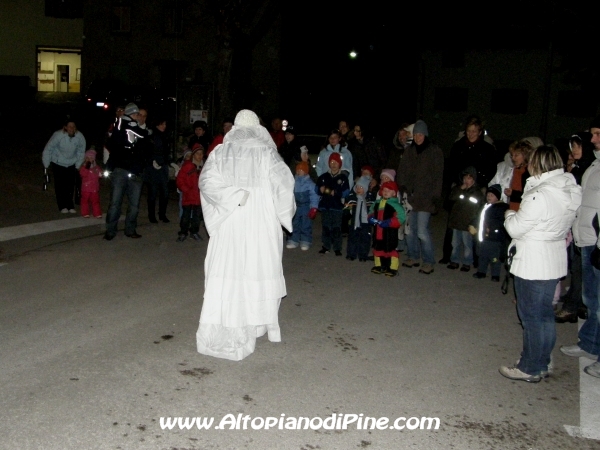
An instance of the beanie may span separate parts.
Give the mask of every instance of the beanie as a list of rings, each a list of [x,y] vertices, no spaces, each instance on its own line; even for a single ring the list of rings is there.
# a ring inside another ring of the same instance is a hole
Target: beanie
[[[369,172],[373,178],[374,174],[375,176],[375,172],[372,166],[368,165],[366,165],[361,168],[361,172],[366,171],[364,170],[369,171]]]
[[[285,130],[285,133],[289,133],[295,136],[296,136],[296,131],[293,125],[288,125]]]
[[[297,170],[301,170],[306,174],[310,173],[309,172],[309,170],[308,163],[304,161],[300,161],[296,166],[296,172]]]
[[[491,193],[496,196],[496,197],[499,201],[501,198],[501,187],[499,184],[495,184],[490,186],[489,186],[486,191],[486,196],[487,194],[487,193]]]
[[[395,192],[395,196],[396,194],[397,196],[399,189],[397,185],[394,181],[390,181],[382,184],[379,192],[379,196],[383,194],[383,189],[386,188],[391,190]]]
[[[428,128],[426,124],[423,120],[417,120],[414,125],[412,133],[415,134],[423,134],[424,136],[428,136]]]
[[[462,182],[462,177],[466,176],[464,175],[468,175],[471,176],[476,182],[477,176],[477,170],[472,166],[468,166],[470,167],[466,167],[461,173],[461,180]]]
[[[372,178],[368,176],[361,176],[356,182],[355,187],[354,185],[354,190],[356,193],[356,187],[362,187],[365,193],[369,191],[369,185]]]
[[[328,163],[329,165],[333,159],[334,160],[337,161],[340,167],[342,166],[342,159],[340,154],[336,152],[334,152],[329,156]]]
[[[85,156],[86,158],[90,157],[95,160],[96,158],[96,154],[97,154],[95,150],[91,149],[85,152]]]
[[[393,181],[394,181],[396,176],[396,172],[392,169],[383,169],[380,175],[380,180],[382,175],[386,175]]]
[[[132,114],[134,114],[139,113],[139,109],[137,105],[134,103],[130,103],[128,104],[127,104],[124,110],[124,114],[129,116]]]

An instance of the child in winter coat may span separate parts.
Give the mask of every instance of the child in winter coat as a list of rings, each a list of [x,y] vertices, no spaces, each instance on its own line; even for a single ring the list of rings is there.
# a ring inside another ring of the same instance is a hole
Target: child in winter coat
[[[312,221],[316,217],[319,200],[319,196],[316,191],[316,186],[309,175],[310,170],[307,162],[303,161],[296,164],[295,173],[296,171],[295,179],[294,192],[297,209],[293,219],[293,232],[287,241],[286,248],[291,249],[296,248],[299,244],[302,251],[308,251],[312,242]]]
[[[476,236],[478,244],[479,263],[478,270],[473,276],[474,278],[481,279],[486,277],[488,263],[491,267],[491,281],[499,282],[500,278],[501,266],[501,255],[506,246],[508,237],[504,228],[504,215],[509,206],[500,200],[502,196],[502,189],[499,183],[491,186],[487,188],[486,197],[487,201],[480,213],[475,226],[469,226],[469,230],[471,234]]]
[[[90,217],[89,211],[91,203],[92,214],[96,218],[101,218],[102,215],[99,198],[99,180],[102,176],[102,170],[96,163],[96,151],[92,149],[85,152],[85,159],[79,171],[82,180],[81,195],[81,215],[86,218]]]
[[[371,181],[371,176],[361,176],[356,182],[352,191],[348,196],[345,208],[351,212],[351,216],[347,248],[347,254],[346,259],[353,261],[358,257],[360,262],[367,261],[370,245],[371,234],[370,232],[371,226],[368,220],[368,212],[375,199],[375,195],[369,191],[369,185]]]
[[[461,175],[462,181],[462,185],[457,185],[451,190],[449,198],[453,204],[448,223],[448,227],[452,229],[453,233],[452,238],[452,248],[451,261],[446,267],[450,269],[457,269],[462,264],[460,270],[464,272],[469,272],[471,264],[473,264],[473,243],[472,236],[469,232],[469,227],[475,219],[483,203],[484,199],[481,189],[476,183],[477,171],[472,165],[463,170]]]
[[[317,192],[321,195],[321,199],[319,203],[319,209],[322,214],[322,248],[318,253],[323,254],[329,253],[332,247],[336,256],[341,256],[342,242],[341,228],[342,224],[342,212],[343,208],[342,199],[348,195],[349,191],[349,181],[347,175],[341,171],[342,164],[342,160],[339,153],[334,152],[329,155],[329,171],[319,176],[317,183]]]
[[[180,229],[177,240],[179,242],[183,242],[187,237],[189,231],[195,241],[202,240],[199,234],[199,227],[201,218],[200,193],[198,183],[203,160],[203,151],[200,146],[193,151],[191,160],[185,160],[177,175],[176,181],[177,187],[181,192],[182,198],[182,213],[180,221]]]
[[[369,223],[375,226],[373,234],[373,252],[375,264],[371,271],[372,273],[381,274],[392,277],[397,274],[399,265],[399,255],[396,249],[398,233],[398,229],[405,220],[405,212],[398,200],[398,187],[396,183],[392,181],[382,183],[380,192],[381,198],[372,205],[369,217]]]

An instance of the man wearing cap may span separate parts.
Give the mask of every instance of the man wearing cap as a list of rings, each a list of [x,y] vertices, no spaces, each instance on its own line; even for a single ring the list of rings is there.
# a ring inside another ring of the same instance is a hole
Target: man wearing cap
[[[437,204],[441,196],[444,159],[441,149],[429,139],[427,124],[419,119],[415,124],[413,130],[413,141],[405,151],[399,167],[397,178],[400,185],[404,185],[407,190],[408,203],[414,207],[407,221],[411,232],[407,235],[408,257],[403,263],[403,267],[419,267],[421,258],[423,263],[420,272],[426,274],[431,274],[434,269],[435,257],[430,225],[431,214],[436,212]]]
[[[278,320],[278,311],[281,299],[287,295],[282,266],[283,244],[282,226],[292,233],[292,221],[296,208],[294,197],[294,178],[280,156],[268,131],[260,125],[258,116],[253,111],[243,110],[236,115],[233,128],[224,136],[223,144],[217,146],[208,158],[201,173],[199,183],[202,209],[206,227],[210,236],[205,262],[204,299],[197,336],[197,349],[201,354],[238,361],[246,357],[254,351],[257,338],[267,333],[270,342],[280,342],[281,338]]]
[[[590,123],[591,141],[595,146],[594,154],[596,158],[585,172],[582,178],[582,201],[572,227],[575,245],[581,249],[583,288],[583,302],[588,309],[588,317],[580,329],[578,335],[579,340],[577,344],[560,347],[561,352],[571,357],[583,357],[596,361],[585,367],[584,371],[589,375],[600,378],[600,315],[599,307],[600,293],[600,244],[599,236],[600,228],[599,220],[600,214],[600,197],[598,193],[600,189],[600,116]]]
[[[124,195],[128,197],[128,205],[125,222],[125,236],[136,239],[141,237],[136,230],[142,184],[141,174],[144,167],[144,156],[141,144],[148,135],[148,131],[140,127],[138,121],[145,119],[140,117],[140,110],[136,104],[130,102],[125,108],[124,113],[121,117],[117,118],[109,142],[110,157],[107,163],[107,167],[112,185],[110,205],[106,217],[106,230],[104,240],[111,240],[116,236],[118,220],[121,214],[121,209]]]
[[[77,169],[83,164],[86,147],[86,142],[82,133],[77,130],[75,122],[67,118],[62,129],[55,132],[46,145],[43,151],[42,158],[44,167],[47,169],[51,166],[54,176],[55,192],[59,211],[62,213],[75,213],[74,204],[74,195],[77,173]]]

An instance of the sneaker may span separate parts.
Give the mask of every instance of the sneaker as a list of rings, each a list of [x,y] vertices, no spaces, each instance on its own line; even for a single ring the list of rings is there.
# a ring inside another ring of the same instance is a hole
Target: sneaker
[[[291,249],[297,248],[298,247],[298,243],[292,241],[288,241],[287,245],[286,243],[286,248]]]
[[[473,278],[480,279],[486,278],[486,274],[481,272],[477,272],[473,274]]]
[[[300,248],[302,251],[306,251],[309,250],[310,247],[307,245],[301,245]]]
[[[321,247],[323,248],[317,253],[321,254],[325,254],[329,253],[329,249],[326,249],[325,247]]]
[[[434,268],[432,264],[424,264],[422,268],[419,271],[419,273],[427,274],[428,275],[434,272]]]
[[[380,266],[374,266],[371,270],[372,273],[377,274],[381,274],[383,273],[385,269],[384,269]]]
[[[492,276],[491,279],[492,282],[498,282],[500,281],[500,277],[498,276]]]
[[[333,253],[335,253],[335,256],[342,256],[342,252],[338,250],[337,250]]]
[[[178,242],[182,242],[186,240],[187,236],[185,235],[179,235],[176,241]]]
[[[532,383],[536,383],[540,382],[542,378],[541,375],[530,375],[521,371],[517,367],[513,367],[501,366],[499,369],[500,374],[510,379],[524,381]]]
[[[600,362],[596,362],[584,368],[584,372],[594,377],[600,378]]]
[[[66,208],[62,208],[60,212],[64,214],[69,213],[69,210]]]
[[[471,269],[470,265],[467,265],[463,264],[460,269],[461,272],[469,272]]]
[[[555,313],[555,322],[558,323],[563,323],[567,322],[571,323],[575,323],[578,321],[578,317],[577,313],[572,313],[567,311],[563,309],[561,309]]]
[[[548,363],[546,371],[541,371],[540,373],[540,377],[543,378],[548,378],[550,374],[551,375],[552,375],[554,370],[554,366],[552,357],[552,355],[549,363]],[[520,361],[520,357],[515,363],[515,367],[517,367]]]
[[[192,238],[197,241],[199,241],[203,240],[201,236],[197,233],[193,233],[195,234],[192,234]]]
[[[459,264],[454,262],[452,262],[447,265],[447,267],[448,269],[455,270],[459,268]]]
[[[77,212],[76,211],[75,209],[69,209],[68,212],[73,214]]]
[[[410,259],[406,259],[402,264],[403,267],[407,267],[410,268],[415,267],[419,267],[420,265],[416,260]]]
[[[398,274],[398,270],[389,268],[383,273],[387,276],[390,277],[394,277]]]
[[[585,357],[593,360],[597,359],[598,355],[593,355],[585,351],[578,346],[580,345],[576,345],[564,346],[564,345],[560,347],[560,351],[564,354],[568,356],[575,357]]]

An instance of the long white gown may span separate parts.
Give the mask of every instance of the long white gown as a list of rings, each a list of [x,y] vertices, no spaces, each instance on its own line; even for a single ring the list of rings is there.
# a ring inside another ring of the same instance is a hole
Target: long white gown
[[[212,150],[203,168],[199,182],[203,215],[210,237],[205,263],[205,282],[204,299],[197,336],[197,350],[203,354],[233,360],[241,360],[254,351],[256,339],[268,332],[269,341],[279,342],[281,338],[278,320],[278,311],[281,299],[287,294],[282,265],[283,241],[282,225],[291,232],[292,220],[296,207],[294,197],[294,179],[291,172],[277,152],[274,142],[264,127],[235,127],[225,136],[223,144]]]

